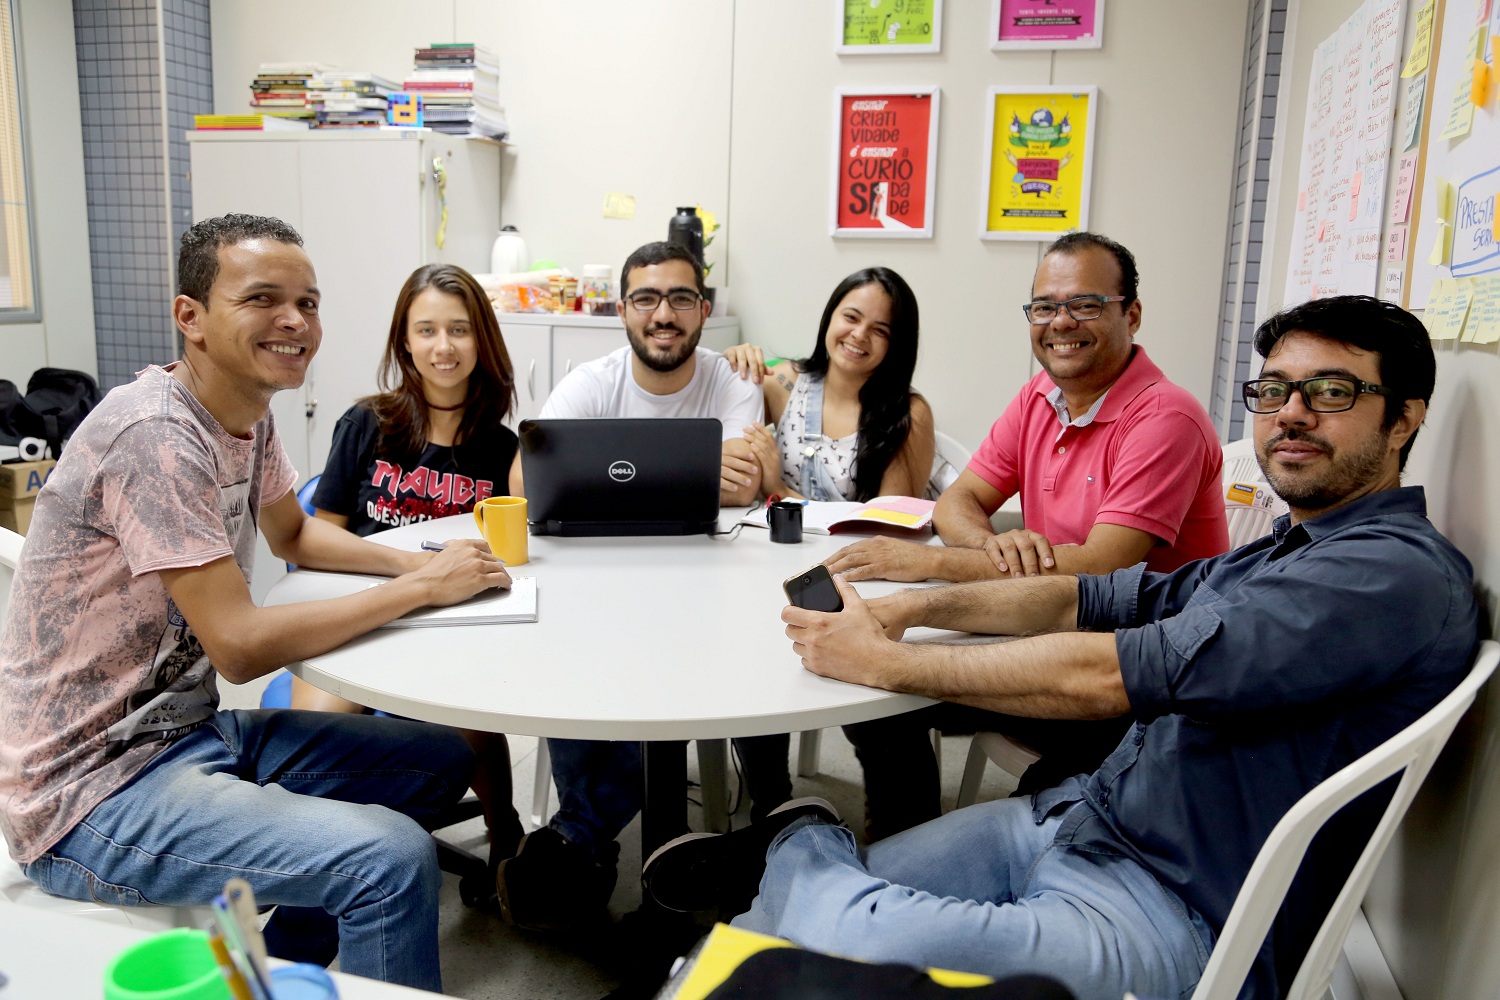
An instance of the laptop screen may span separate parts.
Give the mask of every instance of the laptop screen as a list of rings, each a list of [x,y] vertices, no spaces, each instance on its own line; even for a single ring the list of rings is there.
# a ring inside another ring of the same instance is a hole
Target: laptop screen
[[[720,420],[709,418],[602,418],[526,420],[519,425],[523,475],[533,533],[575,535],[689,534],[714,531],[719,509],[719,481],[722,429]]]

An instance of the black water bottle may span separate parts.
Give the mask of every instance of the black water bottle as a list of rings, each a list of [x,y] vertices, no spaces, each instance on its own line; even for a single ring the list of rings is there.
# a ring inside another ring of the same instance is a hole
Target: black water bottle
[[[681,245],[690,251],[702,265],[704,258],[704,238],[702,222],[694,207],[678,207],[677,213],[669,222],[667,242]]]

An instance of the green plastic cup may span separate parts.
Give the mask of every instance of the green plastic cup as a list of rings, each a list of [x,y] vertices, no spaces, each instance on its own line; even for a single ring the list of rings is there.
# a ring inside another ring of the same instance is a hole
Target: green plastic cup
[[[208,935],[202,931],[180,928],[161,933],[129,947],[114,958],[106,969],[104,980],[104,1000],[231,1000],[231,995],[208,943]]]

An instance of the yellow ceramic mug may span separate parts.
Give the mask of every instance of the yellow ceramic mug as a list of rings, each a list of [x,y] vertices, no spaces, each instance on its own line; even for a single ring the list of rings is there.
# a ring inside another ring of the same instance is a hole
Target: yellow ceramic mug
[[[528,537],[527,502],[524,497],[492,496],[479,501],[472,511],[481,533],[494,555],[511,567],[528,562]]]

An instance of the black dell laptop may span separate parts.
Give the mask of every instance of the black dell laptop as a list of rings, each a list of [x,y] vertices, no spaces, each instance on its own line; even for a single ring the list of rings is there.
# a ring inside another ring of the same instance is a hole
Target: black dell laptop
[[[526,419],[518,426],[531,533],[566,536],[679,535],[714,532],[719,512],[719,485],[722,426],[718,419],[688,418],[658,419]]]

